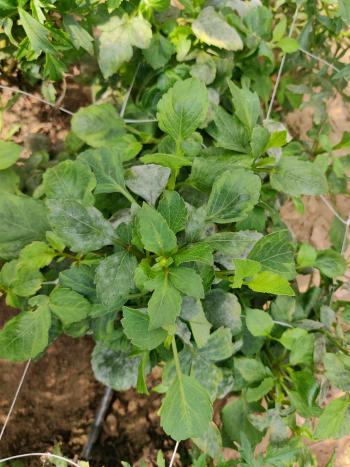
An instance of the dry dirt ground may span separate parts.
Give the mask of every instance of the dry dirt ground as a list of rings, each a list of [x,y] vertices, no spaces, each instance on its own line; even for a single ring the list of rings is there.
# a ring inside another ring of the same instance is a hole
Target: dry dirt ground
[[[10,422],[0,446],[0,456],[38,450],[45,451],[52,448],[55,443],[60,443],[63,453],[69,457],[79,456],[86,441],[89,428],[94,418],[95,411],[103,392],[103,387],[94,380],[90,365],[90,355],[93,344],[88,338],[78,339],[62,337],[50,348],[42,359],[32,363]],[[92,466],[116,466],[115,459],[136,462],[142,458],[151,463],[155,458],[158,449],[162,449],[168,459],[171,455],[173,444],[160,429],[157,411],[160,403],[158,395],[148,397],[136,395],[134,391],[116,394],[105,421],[99,443],[94,449]],[[6,137],[15,131],[15,140],[28,146],[30,135],[40,133],[49,144],[60,145],[69,125],[70,117],[25,97],[20,97],[11,110],[3,115],[0,137]],[[299,240],[309,241],[317,247],[324,248],[329,246],[328,231],[333,215],[319,198],[305,198],[305,213],[301,215],[295,211],[291,202],[282,207],[283,218]],[[0,361],[0,425],[2,425],[23,370],[23,364],[13,364]],[[327,441],[315,444],[313,448],[320,467],[325,466],[334,449],[337,454],[336,467],[350,466],[350,437],[337,441]],[[350,129],[349,111],[339,98],[328,104],[333,126],[334,139],[338,139],[342,131]],[[295,134],[304,135],[306,130],[311,124],[312,113],[307,109],[289,116],[287,123]],[[85,103],[89,103],[89,96],[81,89],[70,87],[63,105],[74,111],[79,105],[76,96]],[[338,211],[346,218],[350,212],[350,197],[338,196],[331,200]],[[12,312],[1,305],[0,312],[0,327]],[[1,94],[0,107],[9,99],[10,93]],[[36,460],[25,465],[41,465]],[[345,297],[350,300],[349,291],[344,290]]]

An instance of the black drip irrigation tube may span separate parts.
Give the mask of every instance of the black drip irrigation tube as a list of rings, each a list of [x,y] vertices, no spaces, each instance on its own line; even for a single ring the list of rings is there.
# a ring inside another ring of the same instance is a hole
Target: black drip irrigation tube
[[[108,409],[111,403],[113,396],[114,391],[110,388],[106,387],[102,398],[96,413],[94,422],[90,430],[87,442],[84,447],[81,455],[83,459],[89,460],[91,453],[92,449],[98,438],[100,434],[103,422],[105,418]]]

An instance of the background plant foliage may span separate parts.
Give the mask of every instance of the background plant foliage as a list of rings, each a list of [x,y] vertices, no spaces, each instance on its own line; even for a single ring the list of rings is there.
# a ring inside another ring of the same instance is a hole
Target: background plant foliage
[[[182,1],[173,6],[166,0],[123,1],[1,0],[0,4],[3,71],[30,85],[41,83],[44,96],[52,102],[70,66],[80,64],[80,80],[91,85],[94,103],[76,112],[63,150],[56,156],[39,150],[16,166],[23,148],[9,141],[0,141],[0,286],[8,305],[22,310],[0,330],[0,358],[18,361],[39,357],[62,332],[75,338],[89,333],[96,343],[91,362],[97,379],[118,391],[134,387],[143,394],[153,389],[164,395],[159,419],[166,433],[177,441],[190,438],[203,454],[194,460],[194,465],[226,465],[222,460],[222,447],[240,446],[240,465],[315,465],[301,439],[337,438],[349,433],[349,336],[343,324],[349,320],[349,304],[330,301],[332,290],[339,285],[347,264],[340,253],[345,226],[336,219],[331,226],[332,248],[318,252],[309,244],[298,245],[279,215],[279,205],[290,196],[300,212],[304,208],[301,196],[346,193],[349,156],[337,157],[350,149],[349,133],[335,145],[330,142],[325,102],[336,90],[346,98],[345,89],[350,71],[340,60],[348,48],[349,1],[300,2],[293,38],[288,37],[288,23],[295,10],[295,2]],[[309,142],[292,140],[282,120],[285,113],[301,105],[307,95],[316,109]],[[288,54],[272,118],[264,118],[282,53]],[[321,273],[320,285],[300,294],[296,286],[296,274],[307,274],[315,268]],[[307,58],[299,49],[307,49],[331,60],[338,73]],[[162,382],[155,388],[148,388],[147,376],[155,365],[163,366]],[[344,391],[344,395],[323,407],[329,383]],[[219,426],[212,422],[214,400],[225,399]],[[267,433],[270,443],[264,456],[254,456],[254,448]],[[131,83],[132,88],[124,118],[118,114]],[[297,415],[306,419],[302,427],[296,423]],[[130,119],[145,121],[127,124]]]

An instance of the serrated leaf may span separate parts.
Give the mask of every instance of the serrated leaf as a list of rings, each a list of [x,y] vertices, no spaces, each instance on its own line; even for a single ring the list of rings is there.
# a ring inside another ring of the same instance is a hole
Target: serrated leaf
[[[198,348],[202,348],[207,342],[209,338],[210,334],[210,330],[212,326],[206,318],[203,309],[202,304],[200,300],[196,300],[191,297],[183,297],[182,303],[181,314],[181,318],[189,322],[194,339]]]
[[[142,242],[146,250],[154,252],[160,256],[170,252],[176,248],[177,242],[175,234],[169,227],[166,221],[159,212],[158,212],[153,208],[145,204],[144,204],[141,209],[137,211],[138,227]]]
[[[122,251],[109,256],[101,262],[97,268],[95,279],[97,296],[100,302],[106,306],[117,311],[127,301],[128,295],[134,287],[134,273],[137,266],[137,261],[135,257],[126,251]]]
[[[10,259],[16,257],[24,246],[36,240],[44,240],[46,231],[50,229],[47,220],[47,212],[45,206],[39,201],[23,196],[18,196],[8,193],[1,193],[0,200],[0,257],[4,259]]]
[[[230,114],[220,106],[216,110],[213,122],[206,131],[213,137],[216,142],[216,146],[234,151],[246,153],[248,148],[249,136],[248,132],[244,125],[239,120],[236,116]]]
[[[178,251],[174,257],[175,263],[178,266],[184,263],[196,262],[208,265],[213,265],[213,260],[212,249],[207,243],[197,243],[189,244],[184,247]]]
[[[97,250],[104,246],[112,244],[114,235],[112,225],[105,219],[100,211],[93,207],[86,207],[77,201],[71,200],[48,200],[49,214],[49,220],[52,227],[55,231],[72,250],[76,252],[87,252]]]
[[[256,309],[246,308],[246,325],[250,333],[255,337],[260,336],[268,336],[270,333],[274,325],[273,321],[270,315],[262,310]]]
[[[169,168],[153,164],[147,165],[139,165],[131,167],[127,173],[126,178],[126,185],[130,190],[143,198],[150,205],[154,206],[157,200],[167,185],[171,172]]]
[[[229,171],[225,172],[215,180],[209,199],[207,207],[207,219],[217,223],[230,223],[244,218],[248,212],[252,210],[257,203],[260,197],[261,181],[259,177],[251,172],[243,169],[237,169],[233,172]]]
[[[157,153],[153,154],[146,154],[139,159],[144,163],[152,163],[175,170],[181,169],[182,167],[191,166],[192,164],[191,160],[183,156],[173,154],[161,153]]]
[[[192,24],[192,29],[197,38],[209,45],[213,45],[219,48],[231,51],[241,50],[243,47],[243,43],[241,38],[234,27],[228,24],[220,14],[216,12],[214,8],[209,5],[202,10],[197,18]]]
[[[150,321],[149,326],[149,330],[154,330],[158,328],[170,329],[175,323],[176,319],[180,313],[181,307],[181,295],[170,282],[166,275],[163,280],[155,289],[148,303],[148,310]]]
[[[319,166],[311,162],[299,160],[293,157],[286,157],[281,159],[276,168],[272,173],[270,179],[272,188],[278,191],[281,191],[292,196],[298,197],[302,195],[318,195],[327,193],[328,189],[327,180]]]
[[[94,52],[93,44],[92,44],[94,40],[92,36],[76,21],[74,17],[70,15],[66,15],[63,19],[63,26],[67,33],[68,33],[73,44],[76,49],[82,48],[87,51],[92,56]]]
[[[348,434],[350,429],[350,410],[349,412],[350,403],[347,397],[339,398],[332,401],[328,404],[321,415],[319,422],[314,435],[318,439],[338,439]]]
[[[123,309],[123,318],[121,322],[126,336],[130,339],[133,345],[142,349],[151,350],[159,346],[167,337],[167,332],[160,328],[152,330],[149,330],[149,317],[146,310],[142,309],[135,309],[124,306]]]
[[[43,180],[42,189],[48,199],[60,199],[81,201],[85,205],[91,205],[95,202],[92,193],[96,185],[96,180],[89,167],[82,163],[83,162],[67,160],[60,163],[46,171],[43,176]]]
[[[24,361],[35,357],[45,350],[49,342],[49,331],[51,324],[51,317],[50,312],[47,307],[42,307],[33,312],[26,311],[22,312],[7,322],[0,332],[0,358],[15,361]]]
[[[194,298],[199,299],[204,298],[204,291],[201,277],[192,269],[184,267],[171,267],[169,270],[169,279],[173,286],[186,296],[190,296]]]
[[[72,122],[72,131],[83,141],[94,148],[107,147],[111,147],[114,143],[117,144],[121,136],[125,134],[124,122],[115,109],[111,104],[106,103],[104,104],[95,104],[81,108],[73,115]]]
[[[45,52],[48,53],[55,54],[56,50],[49,40],[49,30],[41,24],[22,8],[18,8],[19,18],[20,16],[21,23],[29,40],[31,46],[33,50],[37,53]]]
[[[27,245],[21,250],[19,258],[19,262],[28,266],[34,269],[40,269],[50,264],[56,255],[55,251],[51,248],[44,242],[36,241]]]
[[[247,88],[239,88],[232,82],[228,80],[229,87],[232,97],[233,104],[235,109],[235,113],[239,120],[245,125],[247,129],[251,132],[255,126],[260,115],[260,104],[258,95]]]
[[[160,412],[161,420],[161,425],[167,434],[177,441],[184,440],[193,437],[202,437],[207,430],[212,417],[213,410],[208,393],[193,377],[183,374],[180,380],[177,376],[167,393],[163,401]]]
[[[214,250],[230,256],[233,259],[246,258],[257,242],[259,240],[262,238],[262,234],[258,232],[252,231],[241,231],[237,232],[224,232],[216,233],[205,238],[205,242],[209,244]]]
[[[4,170],[10,167],[16,163],[19,158],[22,151],[22,147],[12,142],[6,141],[0,141],[0,171]]]
[[[177,192],[173,191],[165,191],[162,196],[159,202],[157,209],[165,219],[171,229],[175,234],[184,229],[186,225],[188,214],[185,203],[181,196]]]
[[[294,296],[295,293],[288,281],[288,280],[276,273],[269,271],[264,271],[258,273],[251,279],[245,283],[250,289],[256,292],[273,294],[280,295]]]
[[[103,343],[99,343],[95,347],[93,352],[91,361],[94,374],[97,380],[111,388],[117,391],[123,391],[136,386],[138,374],[138,369],[141,359],[140,357],[132,357],[126,352],[122,350],[115,350],[105,347]]]
[[[284,230],[281,230],[265,236],[256,243],[248,256],[249,259],[254,260],[261,263],[263,270],[271,271],[289,280],[293,279],[296,275],[293,249],[288,231]]]
[[[62,287],[71,289],[85,296],[92,301],[96,301],[96,288],[94,283],[95,273],[95,268],[82,264],[78,265],[73,265],[68,269],[59,273],[59,283]]]
[[[158,104],[157,111],[157,117],[159,126],[163,131],[171,136],[178,143],[190,137],[193,133],[204,121],[207,115],[208,107],[208,94],[205,85],[197,79],[192,78],[182,81],[178,81],[161,99]]]
[[[50,301],[49,305],[51,310],[59,319],[62,323],[64,327],[71,325],[71,324],[79,322],[85,319],[89,316],[91,309],[91,305],[88,300],[78,293],[70,289],[60,287],[53,290],[49,297]]]
[[[215,328],[219,328],[222,326],[229,328],[231,331],[232,335],[236,335],[240,333],[242,324],[241,321],[241,306],[236,296],[223,290],[218,288],[219,289],[213,289],[208,293],[207,293],[203,303],[205,314],[209,322],[212,323]]]

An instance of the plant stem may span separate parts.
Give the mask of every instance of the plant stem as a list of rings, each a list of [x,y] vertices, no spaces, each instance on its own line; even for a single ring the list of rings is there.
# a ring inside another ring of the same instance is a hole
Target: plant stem
[[[182,386],[182,374],[179,357],[178,354],[176,343],[175,336],[173,336],[172,343],[172,348],[173,354],[176,370],[177,375],[181,386]]]

